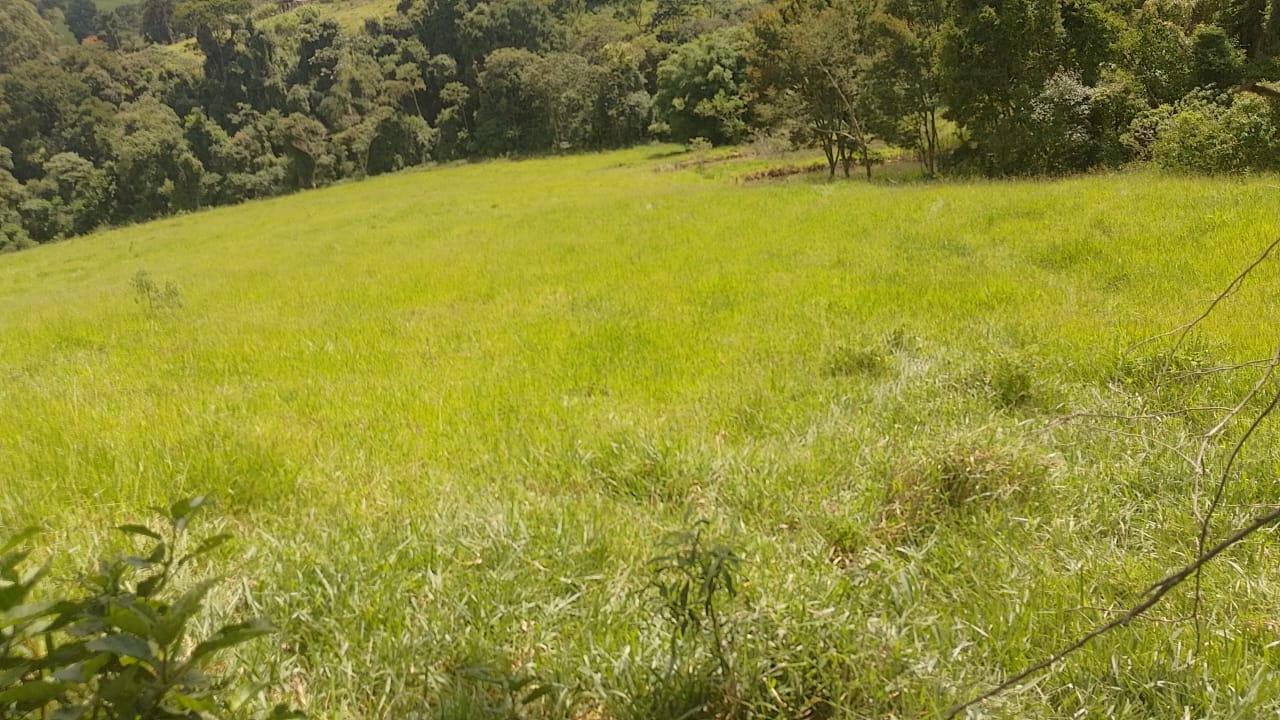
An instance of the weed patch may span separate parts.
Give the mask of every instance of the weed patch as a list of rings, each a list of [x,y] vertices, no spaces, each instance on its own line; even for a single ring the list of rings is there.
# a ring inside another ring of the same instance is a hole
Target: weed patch
[[[696,482],[697,473],[687,451],[669,442],[641,436],[629,435],[612,440],[592,450],[580,451],[579,461],[584,469],[589,485],[600,488],[611,495],[641,501],[676,502],[685,498]]]
[[[141,307],[150,312],[171,312],[179,310],[183,307],[184,303],[183,293],[178,285],[171,281],[167,281],[162,284],[154,280],[149,272],[145,270],[138,270],[132,278],[130,284],[134,292],[135,299]]]
[[[822,375],[827,378],[862,377],[881,377],[889,374],[894,365],[894,358],[885,347],[874,345],[855,347],[839,345],[827,352],[822,367]]]
[[[887,480],[886,498],[873,534],[880,539],[891,542],[915,537],[955,518],[1026,498],[1040,486],[1047,476],[1049,467],[1044,459],[1032,456],[1027,450],[1002,444],[964,441],[939,447],[891,472]]]

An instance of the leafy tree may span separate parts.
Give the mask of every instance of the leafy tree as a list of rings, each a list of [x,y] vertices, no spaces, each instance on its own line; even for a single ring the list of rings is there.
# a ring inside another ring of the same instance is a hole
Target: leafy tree
[[[426,121],[418,116],[400,113],[381,112],[376,115],[373,135],[369,145],[365,168],[369,176],[399,170],[426,162],[429,158],[436,134]]]
[[[230,118],[242,105],[260,113],[284,107],[285,85],[275,59],[275,42],[270,34],[254,26],[252,22],[233,19],[229,22],[235,29],[231,32],[219,32],[209,25],[200,25],[196,33],[198,45],[205,57],[203,83],[198,92],[202,104],[214,118]]]
[[[122,108],[112,132],[111,155],[117,198],[115,210],[118,219],[126,221],[146,220],[173,212],[198,208],[200,197],[200,178],[205,170],[186,142],[183,125],[172,109],[153,98],[145,98]]]
[[[143,0],[142,7],[142,35],[148,42],[166,44],[173,42],[173,25],[177,6],[174,0]]]
[[[83,75],[70,72],[59,66],[29,61],[16,67],[8,75],[0,75],[0,98],[4,98],[5,112],[0,113],[0,142],[14,151],[13,163],[15,176],[24,181],[39,177],[42,173],[41,166],[49,157],[60,152],[75,152],[85,157],[100,157],[102,144],[97,132],[102,122],[110,122],[114,108],[95,98]]]
[[[127,42],[140,35],[142,26],[142,18],[140,5],[134,4],[127,4],[119,6],[108,12],[100,12],[97,16],[97,36],[106,43],[109,48],[114,51],[122,50]]]
[[[1233,173],[1254,169],[1271,170],[1280,169],[1280,113],[1275,104],[1251,95],[1219,96],[1207,90],[1189,94],[1175,105],[1155,111],[1156,123],[1155,139],[1151,146],[1151,156],[1157,164],[1172,170],[1208,173]]]
[[[293,72],[289,74],[288,82],[293,85],[305,85],[322,94],[328,91],[337,80],[337,68],[341,55],[338,45],[341,37],[341,29],[337,22],[331,18],[321,19],[315,12],[305,14],[298,28],[299,43],[298,50],[298,62]]]
[[[226,34],[243,25],[244,20],[252,8],[252,0],[184,0],[177,8],[173,16],[173,29],[182,35],[198,37],[203,29],[211,34]]]
[[[949,33],[943,46],[944,94],[948,115],[965,129],[976,146],[975,164],[989,172],[1025,173],[1036,130],[1030,116],[1031,105],[1063,62],[1065,38],[1057,0],[957,0],[953,30]]]
[[[476,138],[480,151],[485,154],[496,155],[512,152],[533,152],[544,151],[552,147],[553,135],[550,120],[549,98],[537,86],[537,77],[543,70],[544,64],[539,56],[528,50],[516,48],[499,48],[485,58],[483,68],[478,74],[476,84]]]
[[[439,160],[451,160],[471,154],[474,134],[474,129],[469,123],[470,114],[466,111],[472,100],[472,93],[464,83],[454,81],[446,84],[440,94],[441,108],[435,119],[435,125],[438,135],[435,157]]]
[[[841,164],[847,176],[855,155],[860,156],[870,172],[869,149],[873,113],[877,110],[870,87],[870,19],[874,6],[861,0],[841,0],[837,2],[787,3],[760,18],[755,26],[758,88],[769,100],[774,118],[786,126],[797,143],[817,142],[827,157],[831,177]]]
[[[25,188],[12,176],[12,151],[0,145],[0,253],[26,248],[33,244],[22,225],[22,219],[18,209],[26,199]]]
[[[327,151],[327,130],[323,124],[313,118],[298,113],[294,113],[282,118],[274,129],[277,134],[276,143],[284,148],[288,163],[287,181],[292,188],[310,188],[315,186],[317,165]]]
[[[108,174],[77,154],[68,152],[54,155],[44,163],[44,177],[28,184],[29,203],[26,207],[31,216],[26,218],[31,237],[39,241],[43,241],[86,233],[108,221],[114,192]]]
[[[476,3],[459,19],[458,32],[461,39],[463,55],[473,58],[486,57],[492,50],[502,48],[526,49],[534,52],[553,49],[557,44],[557,23],[548,6],[539,0],[490,0]],[[430,46],[430,39],[424,39],[426,43]]]
[[[68,0],[64,16],[66,24],[76,40],[80,41],[93,34],[97,28],[97,19],[98,11],[92,0]]]
[[[0,70],[13,67],[21,63],[39,58],[50,52],[54,46],[54,39],[48,25],[40,16],[29,0],[0,0]]]
[[[1125,68],[1130,70],[1146,90],[1150,102],[1155,105],[1174,102],[1192,88],[1191,67],[1191,44],[1187,36],[1177,24],[1161,17],[1156,12],[1144,10],[1138,13],[1119,41]]]
[[[673,139],[683,141],[696,137],[704,137],[715,143],[734,143],[745,137],[753,120],[749,103],[746,72],[748,40],[740,29],[728,29],[709,34],[682,46],[659,65],[655,103],[655,112]]]
[[[1244,63],[1243,54],[1232,46],[1225,30],[1216,26],[1200,25],[1195,28],[1191,38],[1192,80],[1196,86],[1226,89],[1241,81]]]
[[[940,148],[938,117],[943,100],[941,50],[950,14],[950,0],[889,0],[871,20],[871,29],[874,45],[874,55],[870,69],[871,87],[880,109],[882,135],[894,142],[916,149],[927,174],[937,173]]]
[[[629,43],[617,43],[604,46],[596,59],[594,116],[591,122],[594,144],[605,147],[619,147],[639,141],[644,137],[652,109],[652,98],[646,89],[641,66],[644,60],[644,51]]]
[[[1234,0],[1223,14],[1221,26],[1225,34],[1243,49],[1249,58],[1253,59],[1275,51],[1280,43],[1280,37],[1275,34],[1276,24],[1269,24],[1268,0]],[[1273,8],[1271,14],[1276,14]]]
[[[1063,60],[1067,70],[1077,76],[1085,86],[1095,86],[1105,68],[1119,59],[1119,44],[1125,25],[1125,19],[1098,0],[1063,0],[1060,9],[1063,32]]]

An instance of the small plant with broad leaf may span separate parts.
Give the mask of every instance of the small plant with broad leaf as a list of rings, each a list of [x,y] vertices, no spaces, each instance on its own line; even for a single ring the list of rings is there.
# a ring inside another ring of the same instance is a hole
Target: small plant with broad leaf
[[[732,716],[738,701],[738,691],[733,659],[732,623],[728,615],[730,604],[737,597],[743,558],[728,544],[707,540],[708,521],[700,519],[662,538],[658,555],[650,559],[651,587],[659,599],[663,616],[668,622],[670,631],[668,664],[665,677],[659,679],[668,703],[674,702],[676,706],[663,706],[662,712],[674,712],[685,717],[700,717],[707,713],[710,705],[721,705],[724,711],[710,714]],[[719,675],[715,689],[705,683],[713,675]],[[715,668],[699,667],[705,658],[709,658]]]
[[[0,720],[51,718],[58,720],[146,720],[251,717],[281,719],[300,716],[282,705],[253,715],[246,700],[254,693],[230,692],[226,683],[206,673],[227,650],[274,631],[270,624],[260,619],[224,626],[204,638],[192,637],[192,626],[216,580],[202,580],[180,593],[173,587],[177,572],[231,539],[223,533],[190,544],[185,537],[189,522],[207,503],[203,496],[179,501],[165,511],[166,525],[159,530],[142,525],[124,525],[118,529],[134,537],[144,552],[100,561],[95,569],[80,579],[85,593],[73,598],[38,600],[37,586],[47,574],[48,566],[25,570],[30,551],[24,547],[35,533],[27,530],[0,544]]]

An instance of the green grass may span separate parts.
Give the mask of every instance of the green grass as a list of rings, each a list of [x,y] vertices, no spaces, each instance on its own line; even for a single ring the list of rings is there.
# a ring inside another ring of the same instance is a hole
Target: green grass
[[[241,538],[223,559],[222,613],[267,612],[283,632],[244,657],[242,671],[274,682],[317,717],[503,717],[501,679],[533,675],[560,688],[526,709],[534,717],[660,717],[688,697],[725,701],[688,660],[680,683],[655,683],[667,662],[668,630],[646,585],[661,536],[699,516],[746,558],[740,595],[727,606],[740,702],[760,717],[931,717],[1084,631],[1193,552],[1192,476],[1158,443],[1049,422],[1068,411],[1176,405],[1180,386],[1154,393],[1144,379],[1162,357],[1155,347],[1122,364],[1123,347],[1189,319],[1275,235],[1274,176],[1245,181],[1172,178],[1141,172],[1036,182],[734,183],[732,164],[675,169],[665,147],[627,152],[419,171],[130,227],[0,258],[0,528],[37,523],[71,566],[114,542],[106,528],[166,499],[209,490],[222,502],[218,518]],[[1269,538],[1247,542],[1206,574],[1206,642],[1195,652],[1191,623],[1140,621],[1109,635],[1036,684],[982,706],[979,717],[1259,717],[1280,709],[1275,637],[1280,557]],[[1271,352],[1279,302],[1272,263],[1195,337],[1186,363],[1232,363]],[[1263,432],[1229,492],[1220,531],[1274,500],[1275,435]],[[131,281],[140,270],[181,289],[180,309],[141,304]],[[1142,426],[1161,441],[1182,441],[1205,424],[1197,419]],[[1253,381],[1248,376],[1202,389],[1193,402],[1223,402]],[[1173,620],[1190,608],[1179,592],[1155,614]]]

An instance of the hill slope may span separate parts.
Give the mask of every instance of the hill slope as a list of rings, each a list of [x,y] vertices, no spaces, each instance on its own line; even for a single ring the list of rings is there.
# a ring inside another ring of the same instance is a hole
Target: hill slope
[[[1067,411],[1149,408],[1185,399],[1148,390],[1158,347],[1120,364],[1121,348],[1191,318],[1275,233],[1273,177],[1246,182],[1171,179],[1137,173],[1042,183],[735,185],[732,168],[681,171],[649,147],[623,153],[412,172],[118,230],[0,258],[0,428],[0,527],[42,522],[57,547],[81,552],[109,541],[95,530],[179,494],[214,492],[226,523],[240,534],[222,606],[261,608],[283,625],[281,641],[257,648],[244,668],[269,675],[320,717],[400,717],[432,707],[451,717],[480,717],[507,697],[466,667],[504,678],[533,675],[562,689],[530,707],[534,716],[659,716],[690,704],[728,702],[702,671],[707,645],[680,660],[684,684],[652,681],[667,665],[668,629],[646,587],[661,535],[697,516],[744,555],[742,595],[727,606],[737,692],[758,713],[927,717],[1084,630],[1187,556],[1194,530],[1190,473],[1163,447],[1204,429],[1192,421],[1120,428],[1154,434],[1150,441],[1050,422]],[[1203,653],[1188,660],[1188,624],[1140,623],[1104,640],[1039,686],[987,708],[1001,717],[1068,717],[1083,707],[1118,718],[1260,713],[1276,709],[1275,548],[1256,542],[1207,576],[1211,637]],[[1250,284],[1179,359],[1195,369],[1269,354],[1278,298]],[[1230,496],[1223,529],[1272,496],[1276,443],[1264,437]],[[1224,404],[1252,377],[1194,392],[1184,402]]]

